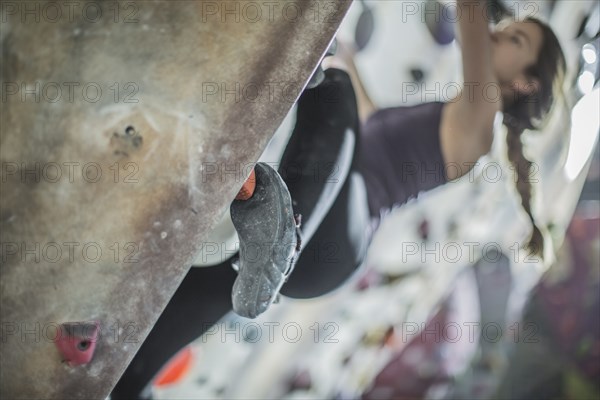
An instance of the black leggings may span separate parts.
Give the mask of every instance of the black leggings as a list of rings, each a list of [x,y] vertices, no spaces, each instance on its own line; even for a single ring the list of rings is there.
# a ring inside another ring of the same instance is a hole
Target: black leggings
[[[139,398],[142,390],[168,360],[179,350],[200,336],[212,325],[232,309],[231,290],[236,276],[229,259],[221,264],[213,267],[191,268],[113,391],[112,399],[124,399]],[[364,253],[363,235],[365,227],[354,218],[349,218],[358,207],[366,212],[365,193],[355,173],[353,178],[345,180],[334,203],[310,241],[306,244],[299,261],[289,280],[283,287],[282,294],[295,298],[311,298],[325,294],[342,285],[356,269]],[[355,143],[358,143],[358,119],[354,94],[349,76],[343,71],[330,69],[326,71],[326,80],[315,89],[306,90],[300,98],[297,123],[282,161],[282,170],[299,159],[319,160],[318,151],[324,151],[323,157],[331,156],[331,149],[339,145],[339,138],[328,137],[325,142],[318,140],[337,128],[344,134],[347,125],[355,127]],[[293,198],[305,190],[318,191],[311,171],[304,183],[295,178],[286,182]],[[310,140],[316,142],[316,146],[305,146]],[[356,155],[355,150],[352,162],[354,170]],[[311,170],[304,164],[304,171]],[[302,210],[309,213],[313,210]]]
[[[130,364],[113,390],[112,399],[135,399],[140,398],[140,393],[166,362],[179,350],[200,336],[232,308],[231,299],[231,289],[237,275],[228,261],[213,267],[191,268]]]
[[[323,83],[314,89],[306,90],[299,99],[296,124],[281,161],[279,171],[289,189],[292,199],[296,200],[295,211],[301,213],[303,221],[309,221],[314,218],[318,223],[318,228],[310,240],[303,244],[302,253],[289,280],[282,288],[281,293],[292,298],[312,298],[328,293],[342,284],[357,268],[365,252],[366,231],[369,217],[365,191],[362,179],[358,173],[359,123],[356,98],[350,77],[346,72],[338,69],[327,69]],[[330,198],[333,202],[322,220],[314,214],[316,209],[327,208],[315,205],[326,203],[317,201],[322,196]],[[340,191],[337,197],[326,194],[336,186]]]

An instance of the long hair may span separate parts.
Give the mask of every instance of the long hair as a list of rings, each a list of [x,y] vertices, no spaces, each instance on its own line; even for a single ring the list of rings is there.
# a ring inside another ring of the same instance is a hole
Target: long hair
[[[543,256],[544,244],[543,236],[534,219],[531,208],[532,188],[530,178],[532,162],[525,158],[523,151],[522,135],[526,129],[539,129],[539,125],[549,113],[553,105],[562,92],[562,87],[566,71],[566,61],[558,39],[549,26],[537,19],[529,17],[523,21],[535,23],[541,28],[543,35],[543,43],[536,63],[526,70],[526,75],[539,81],[538,89],[528,95],[518,95],[513,103],[507,106],[504,112],[504,122],[508,131],[507,138],[508,158],[515,170],[516,176],[516,187],[521,198],[521,204],[531,220],[533,231],[527,247],[534,255]]]

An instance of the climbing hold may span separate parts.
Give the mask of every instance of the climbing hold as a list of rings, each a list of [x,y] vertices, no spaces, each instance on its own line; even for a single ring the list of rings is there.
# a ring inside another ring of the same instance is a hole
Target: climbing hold
[[[251,198],[254,192],[256,185],[256,181],[255,172],[253,168],[249,177],[244,183],[242,187],[235,198],[235,200],[247,200]]]
[[[90,362],[93,356],[98,337],[99,325],[98,321],[90,322],[78,322],[64,323],[60,325],[61,329],[54,341],[65,362],[72,366],[77,365],[86,364]]]

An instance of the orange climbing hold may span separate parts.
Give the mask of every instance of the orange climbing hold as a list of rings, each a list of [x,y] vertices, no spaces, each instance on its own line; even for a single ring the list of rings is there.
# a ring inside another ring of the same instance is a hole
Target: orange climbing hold
[[[247,200],[251,198],[254,192],[256,185],[256,181],[255,172],[253,168],[249,177],[244,183],[242,187],[235,198],[235,200]]]
[[[194,358],[190,347],[187,346],[174,356],[154,380],[153,384],[157,387],[174,384],[180,381],[190,371]]]

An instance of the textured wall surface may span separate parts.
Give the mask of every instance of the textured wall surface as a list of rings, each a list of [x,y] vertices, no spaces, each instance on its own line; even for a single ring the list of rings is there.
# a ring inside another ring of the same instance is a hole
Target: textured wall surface
[[[351,2],[287,1],[251,9],[246,2],[176,1],[80,1],[70,6],[61,3],[31,2],[3,2],[0,38],[2,47],[1,66],[2,98],[0,159],[2,166],[0,214],[1,232],[1,339],[0,396],[8,398],[105,398],[137,350],[198,253],[209,231],[224,213],[250,169],[244,167],[256,161],[272,135],[300,93],[329,44]],[[59,323],[99,320],[101,333],[91,363],[73,367],[63,362],[53,341]]]

